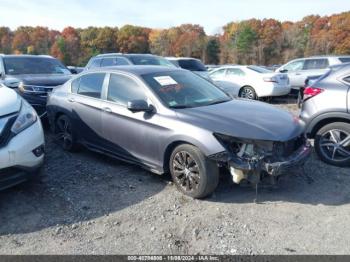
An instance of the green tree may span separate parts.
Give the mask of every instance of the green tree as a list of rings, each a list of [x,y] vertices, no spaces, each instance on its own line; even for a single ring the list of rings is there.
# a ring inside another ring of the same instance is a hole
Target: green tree
[[[211,64],[218,64],[220,60],[219,56],[220,52],[220,43],[217,37],[210,37],[207,43],[206,50],[206,63]]]

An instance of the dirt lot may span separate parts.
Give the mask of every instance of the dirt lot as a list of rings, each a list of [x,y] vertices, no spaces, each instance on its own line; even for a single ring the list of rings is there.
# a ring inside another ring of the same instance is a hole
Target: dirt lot
[[[228,176],[223,176],[219,186],[214,195],[200,202],[181,195],[167,177],[158,176],[131,165],[84,150],[75,154],[65,153],[52,142],[52,138],[48,133],[46,137],[47,145],[47,160],[42,181],[24,184],[0,193],[0,254],[199,254],[350,254],[350,170],[333,167],[320,162],[314,154],[305,167],[305,173],[298,169],[293,176],[283,178],[276,189],[259,189],[259,204],[254,204],[255,192],[252,188],[233,185]],[[275,101],[276,106],[281,106],[296,113],[296,105],[280,105]]]

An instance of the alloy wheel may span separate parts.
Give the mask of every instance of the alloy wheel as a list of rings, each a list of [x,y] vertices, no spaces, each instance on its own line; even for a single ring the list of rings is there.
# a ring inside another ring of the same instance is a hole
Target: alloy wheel
[[[57,126],[56,139],[61,144],[64,149],[68,149],[72,147],[73,144],[71,127],[68,119],[64,117],[65,118],[59,118],[57,122]]]
[[[255,98],[255,95],[253,90],[249,88],[243,88],[241,92],[241,96],[242,98],[253,99]]]
[[[320,146],[321,152],[324,156],[326,158],[331,161],[345,161],[350,159],[350,133],[347,132],[343,130],[335,129],[333,129],[323,134],[320,140]]]
[[[173,170],[174,176],[178,185],[186,192],[190,192],[198,188],[200,181],[199,167],[195,160],[194,159],[188,152],[184,151],[180,151],[174,156],[172,166],[173,164]]]

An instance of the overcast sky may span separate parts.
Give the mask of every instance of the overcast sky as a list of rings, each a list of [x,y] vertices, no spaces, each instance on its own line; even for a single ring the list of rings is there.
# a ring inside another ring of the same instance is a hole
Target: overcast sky
[[[12,30],[21,25],[37,26],[38,25],[60,30],[67,26],[79,27],[98,26],[116,26],[120,27],[126,24],[145,26],[153,28],[166,28],[186,23],[193,23],[202,25],[208,34],[217,33],[223,25],[231,21],[237,21],[252,18],[273,18],[283,21],[287,20],[296,21],[307,15],[314,14],[329,15],[350,10],[350,0],[344,0],[93,0],[58,0],[54,1],[46,0],[0,0],[0,26],[9,26]]]

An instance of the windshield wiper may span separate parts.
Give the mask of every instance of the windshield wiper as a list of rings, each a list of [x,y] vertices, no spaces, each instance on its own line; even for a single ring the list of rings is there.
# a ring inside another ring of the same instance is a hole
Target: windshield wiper
[[[226,99],[220,100],[222,99],[218,100],[215,100],[207,104],[207,105],[211,105],[218,104],[226,102],[231,101],[231,99]]]

